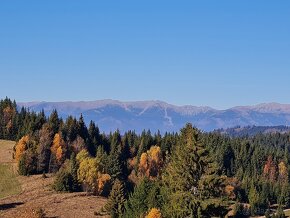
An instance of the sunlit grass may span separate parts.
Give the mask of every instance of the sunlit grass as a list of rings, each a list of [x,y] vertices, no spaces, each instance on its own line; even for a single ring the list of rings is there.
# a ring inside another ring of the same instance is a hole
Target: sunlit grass
[[[11,195],[18,194],[21,190],[20,184],[18,181],[11,165],[4,164],[0,164],[0,198],[3,198]]]
[[[0,140],[0,199],[11,195],[17,194],[21,191],[21,187],[20,184],[17,179],[17,175],[14,168],[13,169],[12,155],[13,147],[16,143],[12,141]]]

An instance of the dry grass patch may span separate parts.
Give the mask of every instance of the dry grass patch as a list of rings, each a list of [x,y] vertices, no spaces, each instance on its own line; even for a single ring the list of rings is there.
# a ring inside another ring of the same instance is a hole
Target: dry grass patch
[[[14,195],[20,193],[21,189],[20,184],[17,179],[17,174],[15,168],[15,163],[13,163],[12,155],[13,153],[13,148],[16,142],[4,140],[0,140],[0,199],[9,196]]]
[[[0,163],[13,163],[13,157],[12,159],[13,151],[13,147],[15,146],[15,142],[13,141],[4,140],[0,140]]]
[[[20,184],[18,181],[12,166],[10,165],[4,164],[0,164],[0,199],[5,197],[17,194],[21,192],[21,189]]]

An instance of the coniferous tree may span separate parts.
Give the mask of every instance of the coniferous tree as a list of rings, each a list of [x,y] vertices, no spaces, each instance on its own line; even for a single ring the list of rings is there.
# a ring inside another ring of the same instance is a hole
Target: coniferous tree
[[[110,153],[108,159],[108,169],[109,173],[113,180],[118,179],[122,181],[124,181],[124,179],[122,173],[121,154],[121,137],[119,131],[117,130],[112,136],[111,140]]]
[[[229,145],[228,145],[223,152],[223,168],[225,172],[226,175],[230,177],[234,175],[234,167],[235,155],[233,150],[231,146]]]
[[[84,141],[87,142],[88,136],[88,131],[86,125],[84,121],[83,115],[81,114],[79,119],[78,122],[78,131],[77,129],[78,135],[82,138],[83,138]]]
[[[76,138],[78,133],[78,126],[77,121],[74,117],[70,116],[66,119],[66,120],[61,130],[63,136],[69,143],[73,142]]]
[[[193,128],[191,124],[187,124],[186,127],[181,130],[180,144],[176,146],[164,174],[163,179],[164,185],[167,189],[167,194],[165,204],[163,210],[167,216],[182,217],[190,216],[191,217],[199,217],[198,213],[205,216],[218,216],[225,215],[227,211],[226,206],[221,196],[222,190],[222,182],[221,177],[215,174],[213,164],[206,149],[200,139],[199,133],[197,129]]]
[[[70,173],[72,177],[72,190],[74,191],[78,191],[80,190],[80,186],[78,182],[77,174],[78,166],[76,159],[76,157],[75,153],[72,153],[70,159]]]
[[[56,174],[53,186],[52,186],[56,191],[63,192],[71,192],[76,190],[73,190],[74,183],[72,175],[70,171],[69,163],[67,162],[65,162]]]
[[[114,183],[111,191],[107,202],[105,206],[105,210],[109,213],[112,218],[122,217],[122,216],[124,209],[125,198],[124,185],[121,181],[117,179]]]
[[[148,207],[148,193],[150,192],[151,184],[149,180],[147,179],[143,179],[140,184],[135,187],[134,191],[129,197],[125,204],[125,212],[123,216],[123,217],[127,218],[136,217],[141,217],[145,215],[149,208]]]
[[[251,207],[251,211],[252,215],[263,215],[265,210],[268,209],[266,193],[263,190],[259,193],[257,189],[253,183],[252,184],[249,193],[249,202]]]
[[[94,156],[96,155],[96,153],[98,146],[102,144],[99,129],[92,120],[89,125],[88,134],[89,141],[88,142],[88,150],[91,155]]]
[[[56,191],[69,192],[73,192],[78,191],[81,189],[80,188],[77,177],[77,172],[78,168],[75,155],[74,152],[71,156],[70,160],[68,160],[65,162],[57,173],[54,182],[53,187]]]
[[[49,118],[48,122],[53,133],[54,134],[56,134],[59,130],[60,125],[60,121],[57,110],[53,110]]]

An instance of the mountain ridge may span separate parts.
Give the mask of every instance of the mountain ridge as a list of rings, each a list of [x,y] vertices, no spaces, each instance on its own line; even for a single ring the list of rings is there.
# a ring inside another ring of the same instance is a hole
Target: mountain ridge
[[[162,101],[157,100],[145,101],[121,101],[109,99],[90,101],[77,101],[47,102],[43,101],[37,102],[26,102],[18,103],[18,107],[25,107],[35,111],[44,110],[47,115],[54,109],[58,111],[60,116],[64,118],[70,115],[78,117],[82,113],[87,124],[91,120],[95,121],[101,129],[107,132],[112,131],[118,128],[121,132],[131,129],[139,132],[145,129],[150,129],[154,131],[160,130],[161,132],[170,131],[178,131],[186,122],[190,122],[202,130],[209,131],[216,129],[234,127],[238,125],[243,126],[255,125],[258,126],[276,126],[281,125],[290,126],[290,104],[270,103],[265,103],[249,106],[237,106],[221,110],[206,106],[198,106],[188,105],[178,106]]]

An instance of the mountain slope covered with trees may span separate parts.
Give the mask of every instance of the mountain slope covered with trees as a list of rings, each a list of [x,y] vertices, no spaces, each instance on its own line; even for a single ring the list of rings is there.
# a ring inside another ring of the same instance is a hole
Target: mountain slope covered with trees
[[[70,116],[64,120],[60,118],[56,109],[47,117],[44,112],[35,113],[23,108],[18,110],[15,103],[7,99],[0,101],[0,137],[17,141],[14,151],[14,157],[18,164],[19,174],[26,175],[52,173],[56,175],[53,187],[60,192],[75,192],[83,190],[93,194],[108,197],[107,204],[95,214],[108,214],[112,217],[223,217],[227,214],[235,217],[270,214],[274,211],[274,205],[278,205],[278,212],[285,208],[290,207],[290,188],[289,183],[290,155],[290,133],[283,133],[260,134],[250,137],[238,137],[232,138],[217,132],[205,133],[196,128],[191,124],[187,124],[177,133],[166,133],[162,135],[157,132],[153,134],[149,131],[143,131],[140,135],[133,131],[128,131],[122,134],[117,130],[109,134],[101,133],[97,125],[92,120],[87,127],[82,115],[78,118]]]

